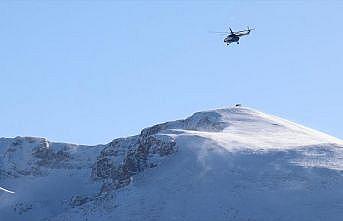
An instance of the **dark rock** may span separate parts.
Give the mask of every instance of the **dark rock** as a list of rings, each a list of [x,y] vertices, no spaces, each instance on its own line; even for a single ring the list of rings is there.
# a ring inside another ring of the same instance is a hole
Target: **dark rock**
[[[148,168],[156,167],[158,165],[155,161],[156,156],[161,157],[173,154],[177,151],[176,147],[176,143],[174,139],[168,136],[158,135],[154,134],[165,126],[158,126],[156,127],[148,128],[143,131],[139,137],[123,138],[114,140],[103,150],[92,168],[92,179],[97,180],[103,180],[103,185],[100,192],[107,192],[128,185],[131,181],[134,175]]]
[[[73,196],[71,200],[70,201],[70,205],[73,207],[81,206],[82,205],[93,200],[91,197],[83,196]]]

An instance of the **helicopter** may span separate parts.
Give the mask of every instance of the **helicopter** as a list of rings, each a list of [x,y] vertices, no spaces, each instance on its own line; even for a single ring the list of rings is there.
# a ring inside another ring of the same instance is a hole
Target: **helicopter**
[[[247,35],[249,35],[252,30],[256,30],[254,28],[250,29],[248,26],[246,30],[243,30],[235,32],[229,27],[230,32],[214,32],[217,33],[222,34],[226,34],[228,35],[224,38],[224,42],[227,46],[232,43],[237,42],[235,43],[239,44],[240,37]]]

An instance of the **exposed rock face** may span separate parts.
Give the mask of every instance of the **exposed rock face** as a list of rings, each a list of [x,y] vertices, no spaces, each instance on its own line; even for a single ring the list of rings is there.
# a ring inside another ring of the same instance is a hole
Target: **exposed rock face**
[[[13,208],[15,212],[19,214],[20,215],[27,212],[33,208],[33,205],[29,203],[21,203],[23,202],[15,204],[14,208]]]
[[[0,139],[0,142],[3,146],[3,155],[0,161],[4,164],[1,167],[1,174],[8,177],[16,177],[28,175],[37,175],[41,174],[38,163],[39,159],[35,157],[34,150],[44,149],[47,156],[48,154],[47,152],[49,144],[45,138],[20,137],[17,137],[13,139],[8,139],[4,138]],[[41,157],[43,157],[43,153],[42,151]]]
[[[6,150],[0,163],[5,165],[0,167],[0,177],[15,177],[32,175],[39,176],[46,173],[46,168],[51,168],[55,169],[64,168],[81,168],[85,166],[91,165],[92,169],[91,176],[93,180],[100,181],[104,183],[101,191],[108,191],[128,185],[131,181],[134,175],[148,168],[156,167],[162,158],[171,155],[177,151],[176,143],[173,137],[168,135],[162,135],[163,131],[175,131],[171,133],[177,133],[177,130],[219,131],[228,126],[227,122],[222,119],[222,114],[215,112],[199,112],[183,120],[179,120],[160,124],[143,129],[140,135],[126,138],[122,138],[116,139],[106,145],[88,146],[84,149],[97,149],[101,150],[100,154],[92,155],[97,157],[94,164],[92,157],[86,159],[87,154],[82,154],[82,146],[70,144],[57,143],[49,142],[46,138],[24,137],[17,137],[13,139],[8,139],[4,138],[0,139],[0,143]],[[73,149],[78,149],[78,152],[74,152]]]
[[[159,124],[143,129],[140,135],[127,138],[123,138],[115,139],[104,148],[92,168],[92,178],[95,180],[103,180],[104,183],[102,191],[108,191],[112,189],[116,189],[129,184],[133,175],[147,168],[156,167],[160,159],[164,157],[172,154],[177,151],[176,143],[173,137],[167,135],[159,134],[163,131],[177,129],[204,131],[220,131],[227,127],[228,123],[222,119],[222,114],[215,112],[199,112],[184,120],[180,120]]]
[[[71,157],[68,151],[67,147],[61,148],[63,149],[57,150],[55,149],[50,147],[49,143],[47,140],[43,140],[43,142],[32,150],[32,155],[37,158],[39,159],[37,163],[41,166],[49,166],[51,167],[58,166],[59,163],[69,160]]]
[[[164,157],[172,154],[177,151],[175,140],[169,136],[157,134],[164,126],[157,126],[145,129],[141,132],[141,135],[132,137],[115,139],[104,148],[93,167],[92,168],[92,178],[95,180],[103,180],[104,183],[101,191],[105,192],[125,186],[129,184],[132,178],[132,176],[148,168],[154,167],[158,164],[160,159]]]
[[[78,196],[73,196],[71,200],[70,199],[70,204],[73,208],[74,207],[80,206],[93,200],[93,198],[86,196],[80,196],[76,195]]]
[[[49,142],[46,138],[26,137],[18,137],[14,138],[0,138],[0,146],[2,147],[0,150],[0,177],[11,177],[30,176],[28,175],[37,176],[47,173],[47,168],[52,168],[56,169],[60,168],[85,167],[91,159],[80,151],[80,153],[73,151],[73,149],[85,149],[89,152],[93,151],[98,146],[83,146],[71,144]]]
[[[218,132],[229,126],[228,122],[223,119],[223,115],[217,112],[198,112],[183,120],[179,120],[155,125],[151,127],[146,128],[142,130],[141,135],[142,136],[146,137],[150,135],[156,134],[163,130],[173,129],[177,129],[192,130],[199,131]]]
[[[185,120],[184,121],[185,125],[185,129],[191,130],[206,131],[215,131],[217,132],[222,130],[226,127],[229,126],[227,122],[223,121],[222,116],[222,115],[216,112],[211,112],[213,113],[207,112],[199,112],[194,114],[190,117]]]

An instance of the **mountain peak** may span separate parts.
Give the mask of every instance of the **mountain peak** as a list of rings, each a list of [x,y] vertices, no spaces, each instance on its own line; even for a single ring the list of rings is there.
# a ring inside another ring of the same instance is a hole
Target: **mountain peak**
[[[105,145],[87,146],[49,142],[44,138],[19,137],[13,138],[0,138],[0,201],[0,220],[48,220],[52,221],[71,220],[165,220],[277,220],[282,216],[286,220],[319,220],[322,216],[329,220],[340,220],[342,216],[342,206],[336,203],[341,201],[343,193],[335,187],[343,185],[342,170],[343,146],[341,140],[272,115],[266,114],[251,108],[236,106],[225,108],[198,112],[184,119],[159,124],[143,129],[139,135],[123,138],[118,138]]]
[[[341,140],[321,132],[308,128],[296,123],[271,115],[259,111],[252,108],[237,106],[224,108],[198,112],[183,120],[172,121],[150,127],[143,130],[141,134],[157,134],[155,133],[169,134],[182,133],[204,137],[227,147],[262,148],[290,148],[309,145],[328,143],[342,144]]]

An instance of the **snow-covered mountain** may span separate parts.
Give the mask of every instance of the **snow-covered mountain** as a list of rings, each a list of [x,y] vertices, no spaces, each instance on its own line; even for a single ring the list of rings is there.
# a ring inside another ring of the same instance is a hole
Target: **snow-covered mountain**
[[[4,189],[0,189],[0,220],[49,220],[53,221],[68,220],[185,220],[189,221],[210,220],[264,221],[271,220],[343,220],[343,142],[336,138],[277,117],[244,107],[233,107],[196,113],[188,118],[156,125],[142,130],[138,136],[116,139],[106,145],[87,146],[50,142],[44,138],[21,137],[11,138],[0,138],[0,186]],[[10,194],[6,189],[15,192]]]

